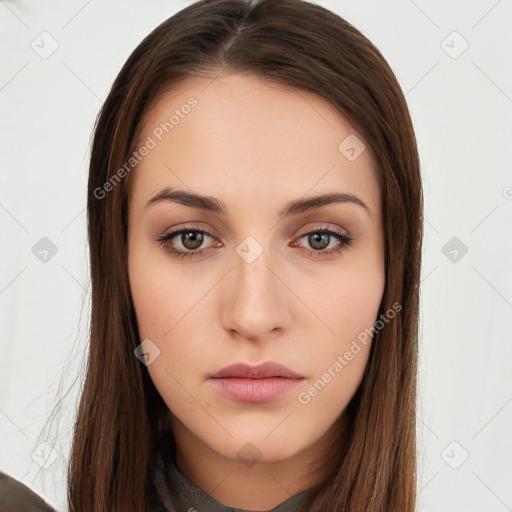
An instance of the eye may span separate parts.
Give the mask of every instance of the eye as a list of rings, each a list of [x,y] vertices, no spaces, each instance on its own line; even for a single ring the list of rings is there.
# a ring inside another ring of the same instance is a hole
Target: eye
[[[166,251],[174,256],[182,259],[202,256],[209,248],[223,245],[219,242],[208,247],[202,245],[209,239],[217,239],[214,235],[196,226],[189,226],[187,227],[163,234],[157,238]],[[353,239],[349,234],[338,230],[322,227],[301,236],[298,240],[307,239],[307,242],[312,249],[304,249],[311,256],[328,256],[341,251],[352,243]],[[302,247],[296,241],[289,245],[293,247],[297,246]],[[324,250],[330,246],[330,250]]]
[[[195,226],[190,226],[169,233],[165,233],[156,239],[163,245],[163,246],[167,252],[177,257],[182,258],[199,256],[203,254],[207,248],[205,248],[198,250],[208,238],[214,238],[213,235],[204,230],[202,230]],[[173,239],[177,239],[177,241],[173,241]]]
[[[305,234],[298,239],[300,240],[305,238],[307,243],[312,249],[306,249],[306,252],[311,256],[320,256],[320,257],[332,255],[332,254],[341,252],[345,247],[350,246],[354,239],[347,233],[333,229],[325,228],[320,228]],[[332,247],[328,250],[324,250],[330,246]]]

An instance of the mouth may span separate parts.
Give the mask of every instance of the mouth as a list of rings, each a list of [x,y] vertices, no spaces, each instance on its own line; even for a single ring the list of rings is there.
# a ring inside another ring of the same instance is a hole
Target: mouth
[[[258,365],[251,365],[244,363],[238,363],[228,366],[209,376],[209,380],[219,392],[236,401],[258,403],[269,402],[290,391],[300,384],[306,377],[282,365],[272,362],[266,362]]]
[[[231,378],[254,379],[279,378],[298,379],[304,378],[304,376],[280,364],[273,362],[266,362],[255,365],[251,365],[246,363],[237,363],[227,366],[215,373],[209,375],[209,378]]]

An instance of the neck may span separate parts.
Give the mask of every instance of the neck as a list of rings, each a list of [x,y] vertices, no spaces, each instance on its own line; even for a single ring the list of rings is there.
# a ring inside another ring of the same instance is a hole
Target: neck
[[[180,422],[176,420],[173,423],[173,431],[176,442],[176,463],[178,468],[187,478],[217,501],[225,505],[237,508],[267,510],[275,507],[292,496],[322,483],[329,475],[333,469],[332,463],[326,464],[327,455],[332,452],[332,445],[340,426],[338,422],[319,440],[293,456],[284,460],[267,461],[263,457],[253,463],[224,457],[199,440]]]

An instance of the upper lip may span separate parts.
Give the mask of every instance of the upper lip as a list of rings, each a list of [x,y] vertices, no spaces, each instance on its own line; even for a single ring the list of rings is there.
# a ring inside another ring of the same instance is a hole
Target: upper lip
[[[252,378],[256,379],[278,377],[298,379],[305,377],[280,364],[273,362],[266,362],[255,365],[239,362],[225,367],[215,373],[210,375],[210,378]]]

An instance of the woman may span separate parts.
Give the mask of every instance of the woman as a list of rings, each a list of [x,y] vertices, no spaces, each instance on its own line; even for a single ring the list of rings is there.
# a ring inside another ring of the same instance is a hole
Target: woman
[[[419,277],[422,235],[422,189],[415,137],[405,100],[393,73],[379,51],[349,23],[324,8],[301,0],[204,0],[192,4],[161,24],[135,49],[118,76],[98,118],[93,141],[88,190],[88,220],[92,290],[91,336],[87,375],[77,417],[68,477],[70,511],[112,512],[205,510],[414,511],[416,500],[415,408]]]

